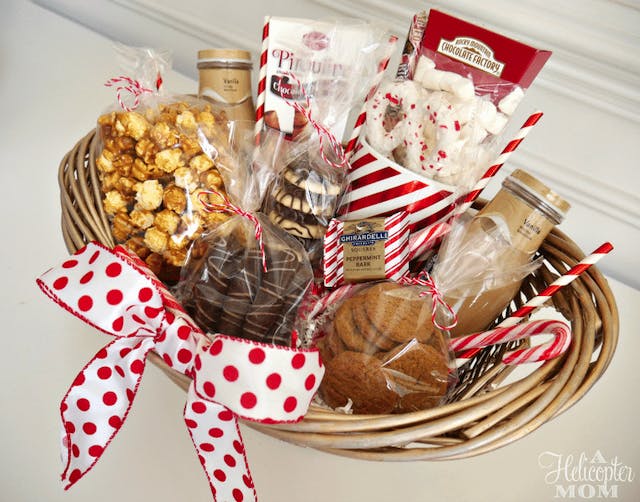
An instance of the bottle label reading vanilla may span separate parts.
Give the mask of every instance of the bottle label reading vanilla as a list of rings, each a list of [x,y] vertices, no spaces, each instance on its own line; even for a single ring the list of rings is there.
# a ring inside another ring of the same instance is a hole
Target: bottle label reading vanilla
[[[252,98],[251,81],[251,72],[252,64],[249,52],[236,49],[211,49],[198,52],[199,84],[199,96],[207,98],[220,106],[230,120],[242,120],[253,121],[255,113]]]

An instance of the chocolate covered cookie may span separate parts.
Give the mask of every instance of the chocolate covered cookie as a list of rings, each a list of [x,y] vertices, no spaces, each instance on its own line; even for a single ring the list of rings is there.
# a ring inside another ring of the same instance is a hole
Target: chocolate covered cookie
[[[318,240],[322,238],[326,231],[326,227],[317,223],[317,220],[313,219],[311,223],[307,223],[303,217],[292,215],[287,211],[284,215],[276,209],[272,209],[269,213],[269,218],[271,222],[277,225],[290,234],[298,238],[306,240]]]
[[[313,264],[318,264],[322,255],[322,241],[328,225],[335,212],[342,187],[344,172],[328,166],[314,165],[311,161],[309,155],[305,153],[297,157],[286,166],[271,188],[270,193],[265,200],[264,209],[271,221],[299,240],[310,255]]]
[[[264,215],[258,214],[263,231],[264,253],[268,269],[263,270],[263,254],[254,236],[255,229],[250,221],[239,215],[219,230],[220,235],[213,234],[205,236],[206,245],[200,247],[201,254],[188,261],[185,268],[186,278],[179,288],[181,300],[196,322],[206,330],[213,333],[221,333],[266,343],[289,345],[297,308],[312,279],[312,271],[301,245],[278,228],[272,227]]]

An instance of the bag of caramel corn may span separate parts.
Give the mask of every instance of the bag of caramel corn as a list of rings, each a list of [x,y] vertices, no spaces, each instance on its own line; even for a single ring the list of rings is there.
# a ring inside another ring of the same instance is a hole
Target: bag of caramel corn
[[[160,279],[169,284],[176,283],[190,245],[202,232],[216,226],[229,217],[222,213],[208,213],[203,210],[200,194],[206,190],[215,190],[224,195],[225,190],[220,171],[221,167],[233,164],[232,141],[236,125],[205,101],[188,96],[170,95],[161,85],[163,71],[170,66],[166,54],[148,49],[125,48],[120,49],[132,75],[111,80],[106,84],[117,88],[118,104],[98,118],[97,132],[99,140],[96,162],[102,196],[103,207],[110,221],[114,243],[123,245],[135,252]]]

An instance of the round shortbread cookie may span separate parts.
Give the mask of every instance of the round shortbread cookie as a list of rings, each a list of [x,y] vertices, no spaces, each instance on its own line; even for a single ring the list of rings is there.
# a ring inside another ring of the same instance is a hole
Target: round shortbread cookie
[[[340,184],[332,181],[327,176],[323,175],[317,171],[306,167],[299,166],[299,164],[295,167],[290,166],[284,170],[283,176],[286,181],[296,186],[305,190],[326,196],[339,196],[341,189]]]
[[[337,196],[325,197],[308,197],[306,191],[287,183],[285,183],[275,191],[274,198],[277,203],[290,209],[296,211],[306,214],[311,214],[322,219],[330,219],[334,213],[337,202]],[[312,204],[308,203],[310,199]]]

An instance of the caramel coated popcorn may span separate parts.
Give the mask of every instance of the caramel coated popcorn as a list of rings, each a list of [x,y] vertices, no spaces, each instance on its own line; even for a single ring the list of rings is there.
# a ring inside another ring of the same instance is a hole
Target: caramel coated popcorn
[[[96,159],[103,197],[103,207],[110,218],[112,234],[117,244],[123,244],[138,255],[163,280],[170,283],[177,280],[180,268],[183,264],[191,242],[203,232],[221,223],[229,217],[227,213],[211,213],[206,211],[198,197],[203,190],[215,190],[224,194],[223,182],[217,167],[218,152],[225,152],[225,158],[233,158],[226,140],[228,133],[226,117],[211,109],[210,104],[178,102],[134,111],[113,111],[98,118],[98,127],[103,147]]]

